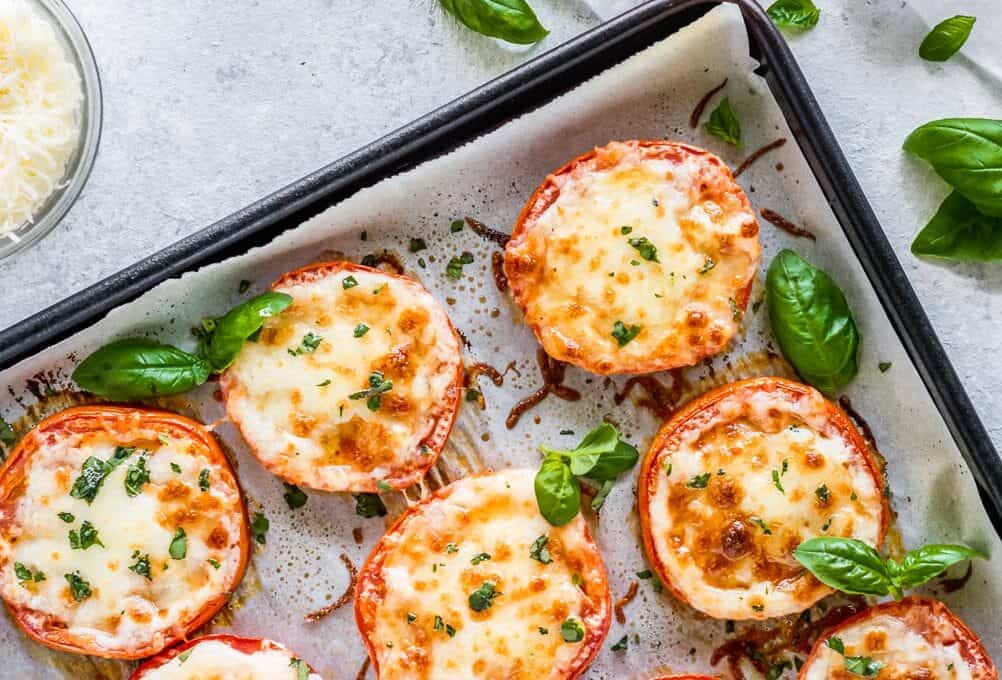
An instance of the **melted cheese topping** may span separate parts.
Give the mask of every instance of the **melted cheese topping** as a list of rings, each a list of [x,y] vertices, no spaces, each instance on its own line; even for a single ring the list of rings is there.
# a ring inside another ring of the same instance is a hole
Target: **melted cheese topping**
[[[240,568],[240,540],[243,518],[239,492],[229,471],[206,460],[192,441],[173,438],[160,442],[156,431],[136,428],[132,441],[122,441],[102,432],[47,437],[41,449],[32,454],[25,471],[26,484],[0,540],[0,593],[11,607],[29,609],[29,620],[39,627],[53,627],[103,650],[126,651],[151,644],[159,646],[195,617],[210,601],[225,593]],[[137,448],[106,476],[92,503],[69,495],[89,456],[108,462],[118,445]],[[128,495],[125,482],[130,467],[144,459],[150,477],[135,496]],[[95,528],[101,543],[85,548],[71,548],[69,531],[79,532],[85,521]],[[179,527],[186,532],[186,553],[183,559],[173,559],[169,550]],[[89,589],[91,594],[74,596],[66,574],[76,575]],[[137,563],[137,554],[148,558],[150,580],[130,568]],[[22,583],[15,566],[19,564],[45,578]],[[208,491],[198,487],[203,470],[208,472]]]
[[[352,268],[309,281],[275,288],[294,297],[293,306],[267,321],[257,343],[247,343],[223,380],[228,410],[261,461],[276,474],[296,484],[327,490],[375,491],[381,479],[399,488],[418,480],[438,453],[451,426],[457,397],[461,350],[446,314],[424,289],[413,281],[370,270]],[[367,397],[351,398],[371,388],[370,378],[377,373],[393,387],[379,395],[375,410]],[[322,338],[314,351],[300,352],[307,334]],[[358,285],[344,289],[344,281],[350,276]],[[360,337],[360,324],[368,328]]]
[[[652,472],[656,480],[648,511],[652,546],[671,586],[697,609],[720,619],[766,618],[802,611],[829,592],[794,559],[792,552],[802,541],[818,536],[854,537],[875,546],[881,539],[883,516],[882,489],[864,455],[829,422],[828,405],[816,390],[798,395],[747,386],[730,393],[684,424],[658,453]]]
[[[822,680],[826,679],[857,680],[860,676],[845,670],[845,657],[868,657],[874,661],[885,664],[875,677],[879,680],[904,680],[916,678],[970,680],[982,674],[974,674],[952,635],[944,639],[929,638],[898,617],[878,614],[846,628],[840,628],[836,635],[844,643],[845,655],[822,645],[801,674],[802,680]],[[932,622],[927,620],[919,625],[932,627]]]
[[[192,646],[162,666],[144,674],[142,680],[301,680],[299,666],[290,652],[280,645],[265,641],[262,649],[250,653],[239,650],[224,642],[216,640],[209,640]],[[310,680],[320,680],[320,675],[311,672],[306,677]]]
[[[506,268],[526,318],[550,355],[600,373],[649,371],[693,364],[722,350],[737,330],[760,255],[757,221],[743,193],[720,161],[706,153],[673,146],[659,159],[629,144],[614,143],[598,151],[596,160],[565,175],[551,176],[550,181],[559,182],[559,195],[523,234],[516,233],[506,254]],[[617,324],[640,329],[624,346],[614,335]]]
[[[461,480],[448,487],[446,495],[428,500],[384,537],[374,553],[377,565],[367,564],[359,583],[359,624],[374,655],[381,680],[404,678],[507,678],[511,680],[575,677],[605,634],[609,621],[608,587],[604,566],[581,515],[563,527],[551,527],[539,513],[533,491],[533,473],[518,470]],[[489,582],[500,593],[485,611],[472,610],[469,596]],[[579,622],[586,633],[582,642],[564,642],[560,629],[568,618]],[[549,537],[546,546],[552,561],[546,565],[529,555],[540,536]]]

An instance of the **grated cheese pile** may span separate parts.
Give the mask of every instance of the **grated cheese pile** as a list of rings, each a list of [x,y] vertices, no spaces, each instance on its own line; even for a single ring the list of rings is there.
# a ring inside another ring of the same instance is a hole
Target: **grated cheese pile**
[[[34,214],[63,181],[67,163],[76,148],[80,132],[80,108],[83,99],[79,74],[63,48],[55,29],[23,0],[0,0],[0,237],[17,238],[12,232],[23,224],[32,222]]]

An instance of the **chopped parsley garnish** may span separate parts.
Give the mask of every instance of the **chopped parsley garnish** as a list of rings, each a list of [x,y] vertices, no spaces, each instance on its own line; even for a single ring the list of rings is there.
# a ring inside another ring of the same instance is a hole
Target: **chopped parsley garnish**
[[[220,569],[221,565],[219,561],[215,559],[211,558],[210,557],[207,561],[213,568],[217,570]]]
[[[626,651],[628,648],[628,636],[624,635],[619,641],[612,645],[611,650],[614,651]]]
[[[394,491],[394,487],[384,480],[377,480],[377,489],[381,492],[387,493]]]
[[[353,337],[358,338],[362,337],[370,330],[369,326],[368,326],[363,323],[359,323],[353,330]]]
[[[191,655],[193,650],[190,649],[186,651],[179,654],[177,658],[178,658],[179,664],[185,663]]]
[[[451,222],[450,227],[450,233],[456,233],[463,230],[465,223],[462,219],[458,219]]]
[[[381,517],[387,514],[385,506],[378,495],[373,493],[361,493],[354,496],[356,502],[355,511],[357,515],[366,518]]]
[[[706,274],[715,267],[715,261],[711,257],[707,256],[702,267],[697,272],[701,274]]]
[[[78,549],[85,550],[94,545],[105,547],[99,538],[98,533],[94,526],[88,521],[84,521],[79,530],[70,530],[69,535],[69,541],[72,549]]]
[[[129,570],[143,577],[147,580],[152,580],[152,576],[150,568],[149,554],[142,554],[139,550],[135,550],[132,554],[132,558],[134,562],[129,568]]]
[[[636,573],[637,578],[643,580],[649,579],[653,577],[652,571],[648,569],[649,570],[644,570]]]
[[[464,265],[474,263],[474,256],[468,251],[464,251],[459,257],[451,257],[446,267],[446,275],[451,278],[459,280],[462,276]]]
[[[316,385],[318,387],[325,387],[330,385],[332,381],[329,378]]]
[[[294,658],[290,660],[289,666],[296,669],[296,680],[308,680],[310,673],[309,667],[302,659]]]
[[[561,635],[564,641],[570,643],[576,643],[583,640],[585,632],[584,628],[580,621],[575,618],[571,617],[564,620],[561,626]]]
[[[647,261],[658,263],[657,248],[645,237],[636,237],[628,240],[629,245],[636,249],[642,258]]]
[[[289,508],[294,510],[302,507],[307,503],[308,497],[306,493],[301,490],[298,486],[287,483],[283,483],[285,488],[285,492],[283,496]]]
[[[209,469],[202,469],[199,474],[198,485],[201,491],[205,492],[209,491],[210,487],[210,473]]]
[[[539,629],[538,630],[541,635],[547,635],[549,632],[548,628],[546,628],[541,626],[537,628]]]
[[[728,301],[732,315],[732,319],[736,321],[740,320],[742,316],[742,310],[734,299],[729,297]]]
[[[485,561],[491,560],[493,558],[489,553],[483,552],[471,558],[471,564],[475,566]]]
[[[445,623],[441,616],[436,615],[433,620],[433,629],[436,631],[445,631],[449,637],[454,637],[456,630],[450,625]]]
[[[855,656],[845,656],[845,649],[843,641],[835,635],[826,640],[825,644],[829,648],[844,657],[844,667],[847,672],[866,677],[873,677],[877,675],[881,669],[885,667],[885,663],[873,660],[871,657]]]
[[[182,472],[182,468],[175,462],[171,462],[170,464],[171,470],[175,473],[179,474]]]
[[[380,409],[382,402],[382,395],[392,389],[393,385],[392,380],[385,380],[382,372],[375,371],[369,375],[369,389],[353,393],[349,395],[349,399],[353,400],[366,399],[366,404],[370,411],[376,412]]]
[[[179,560],[186,558],[187,548],[186,532],[182,527],[178,527],[175,532],[169,546],[169,553],[172,559]]]
[[[289,354],[293,356],[297,356],[314,352],[323,340],[322,336],[317,335],[311,331],[304,335],[299,346],[294,349],[288,349]]]
[[[764,605],[759,603],[758,603],[751,605],[751,609],[757,612],[760,612],[764,610]]]
[[[81,469],[81,473],[76,479],[70,492],[71,497],[82,499],[88,504],[92,503],[105,479],[119,464],[134,452],[136,448],[117,446],[112,457],[106,462],[93,456],[88,457],[84,462]]]
[[[79,571],[63,575],[69,584],[72,596],[75,601],[81,602],[87,599],[93,594],[89,583],[80,576]]]
[[[827,504],[830,498],[830,493],[826,485],[823,484],[815,489],[815,495],[822,503]]]
[[[458,546],[454,543],[448,543],[445,549],[446,553],[453,554],[458,552]]]
[[[711,477],[710,471],[702,474],[692,477],[686,485],[687,487],[701,489],[706,488]]]
[[[891,362],[878,362],[878,368],[881,373],[885,373],[891,368],[892,364]]]
[[[349,275],[342,280],[342,288],[345,290],[358,286],[358,282],[354,276]]]
[[[147,460],[145,456],[140,456],[136,461],[128,467],[124,482],[125,491],[129,497],[134,497],[140,494],[144,485],[150,482],[150,475],[147,466]]]
[[[545,565],[552,563],[552,556],[547,547],[549,539],[548,535],[541,535],[535,539],[530,551],[530,558],[535,560]]]
[[[614,323],[611,335],[615,338],[619,347],[623,347],[635,338],[642,329],[639,325],[634,325],[626,326],[621,320]]]
[[[387,284],[381,284],[374,289],[373,292],[374,295],[378,295],[385,288]]]
[[[625,225],[620,228],[620,232],[622,235],[626,235],[631,233],[633,229],[633,227],[631,226]]]
[[[33,572],[23,564],[17,561],[14,565],[15,574],[18,579],[21,586],[25,587],[32,582],[40,582],[46,580],[45,574],[40,571],[36,570]]]
[[[262,544],[266,544],[266,534],[271,524],[262,512],[259,512],[255,514],[250,527],[252,535],[257,543]]]
[[[478,589],[471,593],[468,599],[469,605],[472,610],[476,612],[481,612],[490,608],[493,604],[494,599],[502,594],[496,590],[496,584],[492,581],[485,581]]]
[[[409,245],[409,252],[414,253],[427,249],[427,244],[423,238],[411,238]]]
[[[64,522],[71,523],[75,521],[75,517],[72,513],[66,512],[60,512],[57,516]]]
[[[782,493],[785,495],[785,490],[781,482],[780,478],[780,474],[779,470],[773,469],[771,474],[772,476],[773,485]]]
[[[772,532],[765,520],[761,518],[757,517],[751,517],[750,521],[758,526],[762,530],[765,535],[771,535]]]

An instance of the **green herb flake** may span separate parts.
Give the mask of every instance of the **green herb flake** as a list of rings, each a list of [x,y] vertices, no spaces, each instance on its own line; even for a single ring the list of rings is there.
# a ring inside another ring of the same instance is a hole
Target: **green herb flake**
[[[760,528],[765,535],[772,535],[772,532],[765,520],[761,518],[757,517],[751,517],[750,521]]]
[[[64,577],[69,584],[71,595],[76,602],[81,602],[86,600],[93,594],[89,583],[81,577],[79,571],[74,571],[76,572],[64,574]]]
[[[45,574],[38,570],[32,571],[22,563],[16,562],[14,566],[15,575],[22,587],[26,587],[33,582],[37,583],[46,580]]]
[[[409,252],[416,253],[421,251],[427,249],[427,244],[423,238],[411,238],[409,244]]]
[[[82,499],[88,504],[92,503],[105,479],[123,460],[134,452],[135,448],[121,447],[116,447],[114,454],[107,462],[93,456],[88,457],[83,463],[80,474],[75,481],[70,492],[71,497]]]
[[[179,664],[185,663],[191,655],[193,650],[190,649],[186,651],[179,654],[177,658],[178,658]]]
[[[323,337],[309,331],[303,337],[299,346],[293,349],[287,349],[288,353],[292,356],[299,356],[305,354],[313,353],[323,341]]]
[[[238,293],[243,294],[247,292],[250,288],[251,282],[247,280],[241,280],[238,285]]]
[[[358,286],[358,282],[354,276],[350,275],[342,279],[342,288],[345,290]]]
[[[266,517],[262,512],[257,512],[254,516],[250,527],[252,535],[257,543],[264,545],[266,542],[266,535],[270,527],[270,523]]]
[[[220,569],[221,565],[219,561],[215,559],[211,558],[210,557],[207,561],[213,568],[217,570]]]
[[[377,489],[381,492],[386,493],[394,491],[394,487],[384,480],[379,480],[377,483]]]
[[[412,612],[408,612],[406,619],[408,624],[412,624],[417,620],[417,616],[416,614]]]
[[[483,552],[475,556],[470,560],[471,564],[475,566],[485,561],[491,560],[493,558],[489,553]]]
[[[620,229],[620,233],[623,235],[627,235],[631,233],[633,231],[633,227],[631,226],[622,226]]]
[[[325,387],[330,385],[332,381],[329,378],[316,385],[318,387]]]
[[[362,323],[360,323],[353,329],[353,338],[361,338],[370,330],[369,326]]]
[[[462,219],[456,219],[451,222],[450,227],[450,233],[456,233],[461,231],[464,229],[465,223]]]
[[[830,499],[830,492],[825,483],[821,485],[815,489],[815,494],[819,501],[823,504],[827,504]]]
[[[57,515],[59,519],[66,523],[72,523],[75,521],[75,517],[72,513],[66,512],[61,512]]]
[[[537,628],[539,629],[538,630],[541,635],[547,635],[549,632],[548,628],[546,628],[541,626]]]
[[[210,470],[206,468],[201,470],[199,474],[198,481],[198,485],[201,491],[205,492],[209,491],[210,487]]]
[[[496,584],[492,581],[485,581],[482,585],[469,595],[468,600],[470,609],[476,612],[482,612],[488,609],[493,605],[494,599],[503,594],[496,590]]]
[[[711,475],[710,471],[693,477],[686,484],[687,487],[697,489],[703,489],[707,488]]]
[[[650,262],[659,263],[656,246],[645,237],[636,237],[628,240],[629,245],[636,249],[643,259]]]
[[[637,578],[643,580],[651,579],[653,577],[653,573],[649,570],[644,570],[636,573]]]
[[[629,642],[627,637],[629,636],[625,635],[618,641],[612,645],[611,650],[614,651],[627,651]]]
[[[143,554],[138,550],[134,550],[132,554],[132,558],[135,562],[129,567],[129,570],[143,577],[148,581],[152,581],[152,576],[150,566],[149,554]]]
[[[177,560],[181,560],[185,558],[187,553],[187,542],[185,530],[181,527],[177,527],[171,541],[169,548],[169,553],[172,559]]]
[[[459,256],[450,258],[446,268],[446,275],[450,278],[459,280],[462,276],[463,272],[463,267],[467,264],[471,264],[475,261],[473,255],[469,251],[465,251]]]
[[[547,547],[549,539],[548,535],[541,535],[536,538],[531,547],[529,552],[530,558],[545,565],[552,563],[552,556]]]
[[[448,554],[454,554],[458,552],[459,548],[455,543],[450,543],[446,544],[445,551]]]
[[[781,482],[779,470],[773,469],[771,474],[772,478],[773,484],[779,491],[785,495],[785,490]]]
[[[581,622],[577,619],[573,617],[569,617],[562,622],[561,627],[561,636],[564,641],[568,643],[576,643],[580,642],[584,639],[585,631]]]
[[[304,661],[298,658],[292,658],[288,666],[296,669],[296,680],[308,680],[310,675],[310,668]]]
[[[891,362],[878,362],[878,368],[881,373],[885,373],[891,368],[892,364]]]
[[[369,410],[374,412],[380,409],[382,402],[382,395],[392,389],[393,385],[392,380],[385,380],[382,372],[378,371],[374,371],[369,378],[369,389],[356,392],[349,395],[349,399],[353,400],[366,399],[366,403]]]
[[[702,127],[707,134],[717,137],[727,143],[738,147],[742,147],[742,133],[740,123],[728,97],[725,97],[711,113],[709,119]]]
[[[171,462],[170,467],[173,472],[177,474],[181,474],[182,472],[182,468],[175,462]]]
[[[614,323],[611,335],[616,340],[619,347],[623,347],[636,338],[641,330],[641,326],[637,325],[626,326],[621,320]]]
[[[712,257],[706,256],[703,264],[698,271],[699,274],[705,274],[712,270],[715,266],[715,262]]]
[[[478,402],[481,397],[481,392],[476,388],[467,388],[465,399],[468,402]]]
[[[105,547],[99,537],[98,532],[91,522],[85,520],[81,525],[80,530],[69,530],[69,542],[72,549],[85,550],[95,545]]]
[[[742,317],[742,311],[739,305],[733,298],[729,297],[728,302],[732,315],[732,319],[739,322]]]
[[[385,516],[387,513],[385,506],[378,495],[373,493],[362,493],[354,496],[356,504],[355,509],[356,515],[366,518],[381,517]]]
[[[283,497],[289,508],[294,510],[302,507],[307,503],[308,497],[306,493],[301,490],[298,486],[287,483],[283,483],[285,490]]]

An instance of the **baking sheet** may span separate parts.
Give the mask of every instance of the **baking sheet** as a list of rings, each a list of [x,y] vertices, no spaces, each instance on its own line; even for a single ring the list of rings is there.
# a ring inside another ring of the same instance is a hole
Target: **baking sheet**
[[[603,417],[611,417],[643,451],[660,422],[630,399],[617,406],[614,396],[627,382],[624,376],[606,380],[568,367],[566,383],[584,395],[573,404],[550,397],[509,430],[504,421],[512,406],[542,384],[535,360],[536,343],[507,297],[494,287],[490,256],[498,247],[466,230],[451,234],[449,222],[465,214],[507,232],[527,197],[547,172],[591,147],[626,138],[671,138],[706,146],[736,168],[749,152],[781,137],[791,141],[754,164],[739,180],[756,209],[769,208],[816,233],[817,241],[795,238],[762,222],[763,262],[752,300],[760,299],[765,268],[779,248],[792,248],[835,275],[851,304],[863,337],[861,371],[846,393],[866,417],[886,458],[902,542],[910,548],[926,542],[964,542],[998,555],[998,541],[981,507],[970,474],[882,310],[764,82],[755,75],[739,10],[725,4],[684,30],[535,111],[454,152],[363,191],[265,247],[161,285],[89,329],[0,374],[9,391],[0,398],[0,414],[10,421],[35,408],[52,409],[66,399],[45,395],[64,386],[75,360],[113,338],[146,333],[190,349],[195,344],[189,330],[204,316],[218,315],[240,300],[263,289],[282,272],[318,259],[341,256],[357,259],[387,249],[432,291],[470,342],[467,364],[484,361],[502,370],[515,361],[501,388],[481,378],[486,411],[466,402],[442,460],[428,480],[431,487],[463,473],[462,459],[493,468],[539,465],[538,443],[572,445]],[[341,555],[360,565],[390,520],[406,506],[403,494],[385,494],[391,515],[383,520],[356,517],[351,496],[310,492],[306,508],[290,512],[282,498],[283,485],[258,464],[224,416],[212,383],[169,403],[211,424],[232,452],[252,513],[262,509],[271,522],[267,545],[258,548],[241,590],[211,628],[286,642],[328,678],[354,678],[366,657],[348,605],[317,623],[306,623],[303,616],[338,598],[350,583]],[[707,620],[641,581],[637,598],[625,608],[626,624],[614,622],[606,645],[585,678],[647,678],[656,670],[725,672],[725,665],[710,666],[711,651],[727,640],[724,622]],[[637,535],[634,488],[636,470],[611,492],[594,532],[608,566],[614,600],[622,596],[646,565]],[[127,677],[128,664],[87,660],[47,650],[27,640],[5,616],[0,619],[0,678]],[[724,355],[685,373],[691,394],[733,378],[789,370],[767,354],[769,335],[765,309],[746,315],[744,332]],[[983,637],[991,654],[1002,657],[1002,635],[990,618],[1002,575],[980,562],[966,588],[948,595],[933,587]],[[697,100],[727,77],[726,90],[742,122],[746,147],[739,151],[688,127],[687,120]],[[459,282],[444,276],[446,262],[466,249],[475,255]],[[407,251],[410,237],[424,237],[430,248],[414,255]],[[629,634],[629,653],[611,652],[611,644]],[[250,292],[238,294],[240,281],[251,281]],[[881,374],[876,365],[887,360],[893,367]]]

